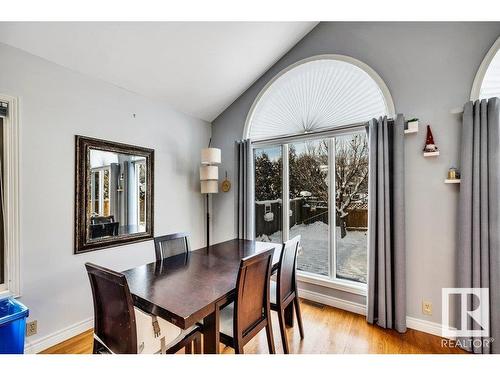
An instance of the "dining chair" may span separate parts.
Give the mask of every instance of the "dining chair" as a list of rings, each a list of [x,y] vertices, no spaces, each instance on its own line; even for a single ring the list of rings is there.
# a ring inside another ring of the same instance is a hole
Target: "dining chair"
[[[284,243],[281,252],[276,281],[271,280],[270,287],[270,306],[272,310],[277,312],[284,353],[289,354],[289,347],[286,334],[285,317],[285,312],[286,308],[293,304],[295,308],[299,329],[301,339],[304,339],[304,333],[297,288],[296,275],[296,268],[297,256],[301,237],[297,236],[292,239]]]
[[[122,274],[94,264],[85,263],[91,286],[94,306],[94,337],[93,354],[169,354],[177,352],[184,347],[187,353],[193,353],[193,344],[195,354],[201,353],[201,335],[199,327],[195,326],[191,330],[184,331],[163,319],[147,313],[134,306],[132,297],[125,276]]]
[[[272,260],[274,249],[273,249],[242,259],[240,265],[236,285],[235,301],[220,310],[220,341],[224,344],[233,348],[236,354],[243,354],[245,344],[265,328],[267,336],[268,346],[270,354],[275,354],[275,350],[273,338],[270,311],[270,279],[272,264]]]
[[[188,255],[190,250],[189,234],[181,232],[157,237],[154,238],[156,260],[159,261],[166,258],[180,254]]]

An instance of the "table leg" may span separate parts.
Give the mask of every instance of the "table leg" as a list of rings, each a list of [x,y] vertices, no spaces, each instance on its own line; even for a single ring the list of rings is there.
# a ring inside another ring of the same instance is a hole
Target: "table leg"
[[[217,305],[215,311],[211,313],[211,314],[204,318],[203,323],[203,350],[204,354],[219,354],[219,309]]]
[[[284,313],[285,317],[285,324],[290,327],[293,327],[294,323],[294,302],[292,301],[285,309]]]

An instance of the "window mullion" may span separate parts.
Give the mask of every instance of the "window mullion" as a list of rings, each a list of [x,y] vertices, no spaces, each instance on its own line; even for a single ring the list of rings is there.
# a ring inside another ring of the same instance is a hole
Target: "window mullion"
[[[283,198],[282,205],[282,232],[283,236],[282,240],[286,242],[289,238],[289,213],[290,209],[289,188],[289,144],[283,144],[282,147],[282,194]]]
[[[329,232],[329,251],[328,255],[329,263],[329,276],[332,280],[336,278],[336,202],[335,169],[335,157],[336,153],[335,146],[335,138],[330,138],[328,141],[328,172],[329,186],[328,190],[329,220],[329,224],[328,228]]]

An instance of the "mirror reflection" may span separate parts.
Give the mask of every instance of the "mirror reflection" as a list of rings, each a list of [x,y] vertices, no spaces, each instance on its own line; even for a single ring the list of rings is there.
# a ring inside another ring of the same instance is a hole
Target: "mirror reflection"
[[[88,240],[93,241],[104,238],[146,232],[147,208],[147,165],[145,156],[138,156],[94,149],[89,149],[89,159],[88,184],[87,189],[89,193],[87,206]]]

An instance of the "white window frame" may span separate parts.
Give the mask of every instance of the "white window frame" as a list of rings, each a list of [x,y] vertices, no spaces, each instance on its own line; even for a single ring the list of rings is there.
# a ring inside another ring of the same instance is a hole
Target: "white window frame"
[[[256,108],[259,102],[267,91],[273,84],[277,80],[286,73],[300,65],[317,60],[335,60],[349,63],[361,69],[373,79],[380,89],[383,96],[386,107],[386,115],[390,118],[395,116],[395,108],[393,100],[389,90],[383,79],[379,76],[377,72],[369,66],[361,61],[349,56],[336,54],[323,54],[309,57],[299,61],[283,69],[264,86],[255,99],[246,118],[243,134],[243,139],[249,139],[253,119]],[[256,149],[264,145],[273,146],[282,145],[283,159],[283,196],[286,200],[283,201],[283,207],[289,207],[288,184],[288,144],[294,141],[301,140],[311,140],[321,138],[331,138],[336,136],[348,134],[365,128],[365,124],[356,124],[341,126],[331,129],[326,129],[314,133],[295,135],[283,136],[267,139],[260,139],[252,144],[252,156],[254,145]],[[332,279],[299,271],[297,276],[297,280],[309,283],[332,288],[356,294],[363,295],[367,295],[367,284],[338,279]],[[289,227],[288,210],[283,210],[283,227],[282,232],[284,238],[288,238]],[[334,216],[333,220],[335,220],[335,210],[331,209],[330,196],[329,198],[329,212]],[[329,267],[335,267],[335,259],[331,259],[329,263]],[[496,46],[495,51],[500,47],[500,38],[492,49]],[[329,239],[335,239],[335,232],[331,231]],[[333,170],[329,164],[329,171]]]
[[[335,190],[335,174],[330,172],[335,169],[335,137],[347,135],[362,131],[366,131],[364,125],[354,124],[327,131],[323,131],[315,134],[299,135],[280,140],[279,139],[252,141],[251,154],[255,156],[254,150],[269,147],[281,147],[282,157],[282,240],[283,242],[289,239],[289,209],[290,205],[289,188],[289,164],[288,155],[289,145],[296,142],[324,139],[329,139],[329,165],[328,174],[330,190],[328,196],[329,200],[328,204],[329,208],[329,242],[329,273],[332,277],[313,274],[305,271],[297,270],[297,278],[299,281],[331,288],[355,294],[366,296],[367,292],[367,283],[358,282],[337,278],[336,271],[336,245],[337,247],[335,231],[331,229],[336,227]]]
[[[140,221],[140,176],[139,169],[140,165],[144,165],[145,169],[146,167],[146,160],[139,160],[134,162],[135,172],[136,195],[136,214],[137,226],[139,229]],[[146,188],[145,191],[145,203],[147,200],[147,177],[144,184]],[[146,216],[146,211],[145,213],[145,218]],[[146,210],[146,205],[145,208]]]
[[[19,142],[19,121],[18,98],[8,95],[0,94],[0,100],[7,102],[9,107],[7,116],[3,118],[4,125],[3,129],[4,145],[4,187],[4,216],[5,228],[9,229],[4,231],[5,239],[5,283],[0,285],[0,298],[8,296],[21,297],[20,268],[20,251],[21,247],[20,238],[20,180],[19,167],[20,163]]]
[[[110,166],[102,166],[104,167],[99,167],[91,169],[91,175],[96,172],[98,172],[99,180],[99,198],[98,196],[99,204],[99,209],[98,216],[104,216],[104,171],[108,170],[108,174],[111,179],[111,171]],[[91,206],[93,209],[95,200],[94,193],[95,180],[91,177],[91,192],[92,190],[91,199]]]
[[[498,37],[494,44],[491,47],[485,56],[475,76],[472,87],[470,96],[470,100],[473,101],[478,100],[479,98],[485,75],[492,61],[496,54],[500,49],[500,37]]]

